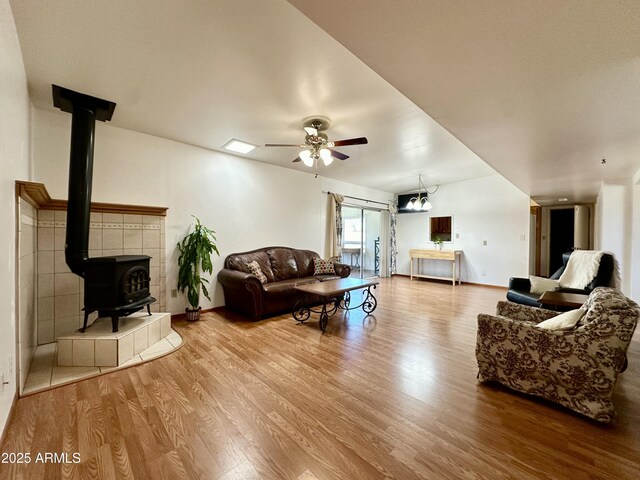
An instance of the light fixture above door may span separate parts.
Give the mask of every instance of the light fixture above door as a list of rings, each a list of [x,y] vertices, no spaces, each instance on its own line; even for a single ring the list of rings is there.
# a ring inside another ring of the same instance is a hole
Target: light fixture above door
[[[421,175],[419,173],[418,186],[418,195],[411,197],[407,204],[405,208],[408,210],[421,211],[428,211],[432,208],[432,204],[429,200],[429,194],[433,194],[440,188],[437,185],[436,188],[433,192],[428,192],[421,179]],[[425,192],[424,196],[420,193],[423,188]]]

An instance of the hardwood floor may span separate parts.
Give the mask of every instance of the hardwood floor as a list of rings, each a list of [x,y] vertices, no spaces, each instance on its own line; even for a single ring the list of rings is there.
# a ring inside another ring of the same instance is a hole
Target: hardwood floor
[[[496,301],[505,297],[501,289],[464,285],[454,288],[449,285],[397,277],[383,280],[377,290],[378,308],[371,318],[357,312],[331,318],[325,336],[320,333],[316,321],[297,326],[289,314],[254,323],[230,313],[208,313],[197,324],[173,324],[187,342],[181,350],[159,360],[19,400],[2,452],[30,452],[30,465],[0,464],[0,478],[273,479],[414,479],[506,478],[527,479],[637,478],[640,467],[640,340],[636,334],[629,352],[629,369],[621,376],[616,390],[617,420],[605,427],[554,405],[503,389],[477,383],[474,352],[477,312],[494,312]],[[37,455],[47,452],[80,454],[80,464],[34,463]]]

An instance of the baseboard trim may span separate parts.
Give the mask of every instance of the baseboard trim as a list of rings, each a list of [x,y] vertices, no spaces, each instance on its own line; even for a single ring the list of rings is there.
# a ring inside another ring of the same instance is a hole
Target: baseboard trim
[[[468,285],[485,287],[505,290],[508,290],[508,287],[496,285],[476,283],[472,282],[462,281],[461,284]],[[451,280],[445,279],[440,280],[436,279],[426,279],[420,278],[420,280],[433,282],[436,283],[451,283]],[[410,275],[406,274],[395,273],[391,275],[392,277],[396,276],[406,278],[410,278]]]
[[[173,314],[171,316],[171,321],[177,320],[176,321],[182,320],[186,320],[186,311],[185,313]],[[225,308],[223,307],[213,307],[215,308],[203,309],[202,309],[200,313],[202,314],[215,311],[218,309]]]
[[[464,284],[468,285],[485,287],[490,288],[498,289],[506,291],[508,290],[508,287],[496,285],[467,282],[461,282]]]
[[[17,403],[19,397],[19,393],[17,389],[15,390],[14,396],[5,425],[0,436],[0,445],[5,445],[6,435],[8,434],[8,430],[14,416]]]

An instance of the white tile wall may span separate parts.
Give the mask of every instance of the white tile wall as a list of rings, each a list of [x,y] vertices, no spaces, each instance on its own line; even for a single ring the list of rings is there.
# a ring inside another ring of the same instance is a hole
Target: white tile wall
[[[107,224],[112,223],[117,223],[122,224],[123,222],[123,214],[103,213],[103,223]]]
[[[71,333],[82,325],[83,283],[79,277],[71,273],[65,261],[64,248],[66,229],[66,211],[38,210],[37,217],[37,247],[38,260],[37,265],[37,334],[38,344],[45,344],[54,341],[57,336]],[[92,212],[90,221],[89,254],[93,257],[98,256],[132,254],[143,254],[151,256],[151,276],[152,294],[158,301],[150,307],[155,313],[166,310],[165,218],[157,216],[102,213]]]
[[[55,273],[71,273],[71,272],[67,264],[66,265],[65,252],[63,251],[54,251],[54,269]]]
[[[64,295],[76,294],[80,292],[80,277],[73,273],[54,273],[54,294],[56,297]]]
[[[54,250],[64,250],[66,239],[66,229],[57,225],[58,221],[54,230]]]
[[[54,273],[54,251],[41,251],[37,253],[38,265],[38,272],[44,274],[49,274]]]
[[[160,231],[153,229],[145,229],[142,231],[143,235],[143,249],[160,249]]]
[[[123,228],[114,229],[116,228],[103,228],[102,233],[102,249],[123,249]]]
[[[38,298],[45,297],[54,297],[54,274],[38,274],[38,280],[37,284]]]
[[[41,227],[39,223],[38,232],[38,251],[54,251],[54,228],[45,227]]]
[[[40,259],[37,250],[37,211],[20,197],[18,201],[18,217],[20,221],[20,227],[18,231],[18,257],[17,261],[18,289],[17,307],[18,319],[18,356],[17,361],[19,385],[19,391],[23,390],[27,380],[27,376],[36,352],[37,342],[37,315],[39,299],[37,297],[37,269],[38,259],[42,262],[43,267],[50,275],[53,270],[53,262],[52,251],[47,251]],[[45,283],[50,287],[51,283],[49,277]]]
[[[124,232],[124,241],[123,241],[125,249],[137,249],[138,251],[142,249],[142,229],[125,229]]]

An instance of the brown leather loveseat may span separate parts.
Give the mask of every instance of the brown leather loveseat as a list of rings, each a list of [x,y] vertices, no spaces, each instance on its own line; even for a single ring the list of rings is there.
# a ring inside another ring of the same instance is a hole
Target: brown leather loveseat
[[[300,297],[300,293],[293,288],[297,286],[348,277],[352,269],[347,265],[334,263],[335,275],[314,275],[314,258],[320,258],[318,254],[312,251],[275,246],[266,247],[251,251],[232,254],[226,257],[223,268],[218,275],[218,281],[223,286],[226,308],[242,313],[256,320],[264,316],[287,311],[291,312],[296,302]],[[268,281],[261,283],[257,276],[251,273],[247,265],[255,260]]]

